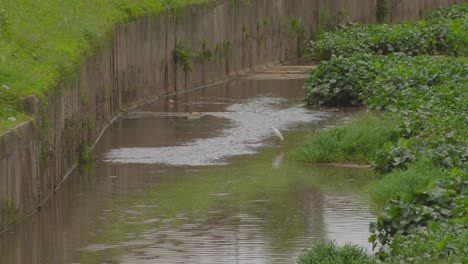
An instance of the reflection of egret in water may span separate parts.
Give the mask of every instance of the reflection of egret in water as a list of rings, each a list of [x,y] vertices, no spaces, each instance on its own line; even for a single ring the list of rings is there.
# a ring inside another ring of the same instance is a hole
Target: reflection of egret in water
[[[306,184],[302,181],[298,181],[294,183],[294,192],[296,196],[296,201],[301,212],[303,218],[304,230],[304,236],[307,237],[320,240],[325,238],[328,236],[325,232],[325,222],[323,214],[324,208],[323,200],[323,195],[319,188]]]
[[[274,157],[273,161],[272,162],[272,166],[274,169],[278,169],[281,165],[284,159],[284,153],[282,152],[280,153]]]

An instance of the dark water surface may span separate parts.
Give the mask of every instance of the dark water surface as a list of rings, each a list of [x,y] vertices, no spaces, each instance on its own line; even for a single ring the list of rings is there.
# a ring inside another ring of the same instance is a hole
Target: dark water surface
[[[106,132],[96,147],[96,161],[86,168],[75,171],[54,198],[37,214],[0,238],[0,263],[236,263],[293,263],[302,250],[318,239],[332,239],[343,245],[348,240],[368,248],[368,225],[375,217],[360,196],[371,177],[367,170],[304,165],[288,160],[287,154],[310,130],[327,125],[327,121],[341,115],[308,110],[302,106],[302,80],[239,80],[177,96],[173,105],[166,99],[156,104],[139,108],[112,125]],[[280,142],[272,135],[272,126],[280,129],[286,137],[286,142]]]

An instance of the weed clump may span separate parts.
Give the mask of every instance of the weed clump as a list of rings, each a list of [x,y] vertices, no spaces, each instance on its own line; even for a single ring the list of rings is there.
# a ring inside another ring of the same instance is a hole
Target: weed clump
[[[373,264],[378,262],[375,259],[367,254],[365,250],[359,247],[354,245],[348,244],[342,247],[337,246],[334,242],[318,242],[313,245],[311,249],[305,252],[298,258],[297,263],[300,264]]]
[[[183,43],[179,42],[180,43],[177,43],[175,48],[173,52],[173,59],[175,64],[178,65],[182,66],[182,68],[185,73],[191,72],[193,69],[193,58],[194,58],[196,54],[192,52],[192,50]]]
[[[393,141],[397,138],[393,129],[397,126],[391,119],[384,119],[381,115],[374,113],[361,114],[361,115],[342,127],[338,127],[332,128],[309,137],[304,145],[293,154],[297,159],[304,162],[323,163],[335,162],[350,163],[369,164],[378,149],[386,142]]]

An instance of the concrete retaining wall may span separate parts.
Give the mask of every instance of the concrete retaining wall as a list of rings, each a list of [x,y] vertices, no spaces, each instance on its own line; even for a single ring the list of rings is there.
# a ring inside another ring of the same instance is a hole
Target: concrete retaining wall
[[[345,20],[356,22],[370,23],[376,20],[376,0],[225,0],[204,5],[191,7],[179,14],[168,14],[155,17],[146,17],[125,25],[116,25],[113,36],[106,45],[84,61],[75,78],[62,81],[60,85],[50,92],[47,106],[43,106],[34,124],[30,122],[21,125],[15,130],[0,135],[0,230],[23,215],[38,208],[54,191],[77,161],[83,151],[93,144],[105,127],[123,110],[168,94],[233,77],[240,73],[254,69],[258,65],[286,61],[294,58],[298,55],[297,41],[286,26],[295,17],[304,25],[306,38],[310,37],[323,25]],[[424,10],[459,2],[452,0],[404,0],[393,8],[391,21],[414,20]],[[205,51],[214,55],[210,61],[199,56],[193,57],[192,72],[185,72],[181,64],[175,64],[173,54],[177,43],[181,43],[195,54]]]

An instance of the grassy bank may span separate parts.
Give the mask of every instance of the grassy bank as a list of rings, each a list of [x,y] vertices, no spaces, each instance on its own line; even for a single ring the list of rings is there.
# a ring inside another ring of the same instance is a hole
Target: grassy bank
[[[103,45],[110,36],[116,23],[125,23],[145,15],[155,15],[168,11],[177,11],[190,4],[206,2],[208,0],[176,0],[166,1],[142,0],[138,1],[126,0],[85,0],[81,1],[65,0],[61,1],[53,0],[5,0],[0,7],[0,131],[13,127],[17,123],[28,118],[21,107],[20,98],[31,94],[43,99],[49,89],[55,88],[59,82],[68,76],[72,75],[85,56],[89,55],[95,48]]]
[[[306,100],[310,105],[329,106],[363,106],[383,116],[377,122],[393,121],[387,132],[375,124],[369,126],[358,119],[334,131],[325,131],[311,139],[298,151],[301,161],[315,161],[340,162],[344,155],[349,160],[370,162],[379,180],[369,188],[370,197],[380,214],[377,221],[371,225],[372,235],[369,239],[378,250],[373,258],[362,253],[361,258],[388,263],[468,263],[467,231],[468,227],[468,121],[467,117],[468,109],[468,61],[466,49],[468,45],[468,4],[463,4],[430,13],[417,22],[392,25],[351,26],[327,33],[309,46],[309,54],[325,60],[317,69],[312,70],[306,81]],[[318,254],[324,250],[323,259],[338,252],[346,252],[350,249],[322,244],[311,249],[305,256]],[[354,140],[362,146],[363,153],[348,151],[349,140]],[[341,138],[339,135],[355,134],[355,130],[364,130],[363,139],[352,137]],[[332,263],[327,261],[308,262],[303,256],[298,263]]]
[[[396,126],[392,119],[384,118],[379,113],[365,113],[357,116],[350,122],[344,125],[329,129],[310,136],[308,138],[303,146],[293,152],[293,157],[298,160],[303,162],[320,163],[347,163],[370,164],[372,158],[380,147],[381,148],[385,142],[391,141],[395,141],[395,133],[393,130]]]
[[[380,180],[373,183],[369,189],[369,195],[374,206],[380,211],[382,211],[387,202],[391,200],[392,198],[400,196],[401,197],[414,191],[420,191],[426,189],[431,182],[438,179],[441,179],[447,176],[447,171],[443,168],[434,165],[427,161],[422,161],[409,165],[407,169],[399,169],[383,176]]]

